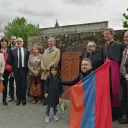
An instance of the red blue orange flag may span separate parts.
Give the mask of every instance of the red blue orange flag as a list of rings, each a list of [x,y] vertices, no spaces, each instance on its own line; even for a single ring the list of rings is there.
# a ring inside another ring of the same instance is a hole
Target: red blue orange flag
[[[109,75],[109,62],[107,62],[95,71],[82,80],[77,84],[71,87],[70,94],[71,105],[70,108],[70,121],[69,128],[112,128],[112,120],[111,109],[110,94]]]

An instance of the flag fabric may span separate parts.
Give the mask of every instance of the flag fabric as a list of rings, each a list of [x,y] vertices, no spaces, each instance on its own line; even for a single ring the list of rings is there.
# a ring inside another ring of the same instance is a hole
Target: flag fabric
[[[70,110],[70,119],[69,128],[112,128],[112,117],[111,110],[110,93],[109,74],[109,62],[106,62],[106,63],[96,70],[89,75],[85,78],[75,85],[71,87],[70,92],[70,99],[71,103]]]

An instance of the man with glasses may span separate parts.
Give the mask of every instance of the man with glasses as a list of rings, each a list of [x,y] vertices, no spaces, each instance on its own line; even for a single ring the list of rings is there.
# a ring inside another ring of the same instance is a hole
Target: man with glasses
[[[16,42],[17,46],[17,48],[13,49],[12,52],[13,68],[14,75],[16,83],[16,92],[17,100],[16,104],[17,106],[20,105],[21,101],[23,106],[26,105],[26,97],[27,81],[27,69],[28,61],[29,53],[25,48],[24,50],[23,45],[24,43],[22,38],[17,38]]]
[[[93,71],[99,67],[102,63],[101,59],[101,55],[100,52],[96,51],[96,43],[93,41],[89,41],[87,44],[87,51],[84,51],[83,54],[83,58],[82,56],[83,60],[85,58],[89,58],[92,62],[92,69]]]

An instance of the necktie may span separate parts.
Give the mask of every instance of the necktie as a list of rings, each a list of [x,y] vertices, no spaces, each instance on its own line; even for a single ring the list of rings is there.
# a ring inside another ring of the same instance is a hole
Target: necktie
[[[124,51],[123,57],[121,63],[121,70],[120,68],[121,72],[124,64],[125,64],[127,57],[127,53],[128,47],[126,47]]]
[[[19,48],[19,68],[23,67],[22,66],[22,59],[21,48]]]
[[[50,46],[49,49],[49,53],[52,52],[52,48]]]

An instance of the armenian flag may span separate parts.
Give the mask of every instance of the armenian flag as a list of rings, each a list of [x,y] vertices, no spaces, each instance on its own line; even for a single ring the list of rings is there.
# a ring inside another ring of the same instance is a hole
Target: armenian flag
[[[109,71],[109,62],[107,62],[104,64],[96,70],[82,80],[78,83],[70,88],[70,102],[71,100],[70,109],[70,119],[69,128],[112,128],[112,116],[111,111],[110,92]]]

